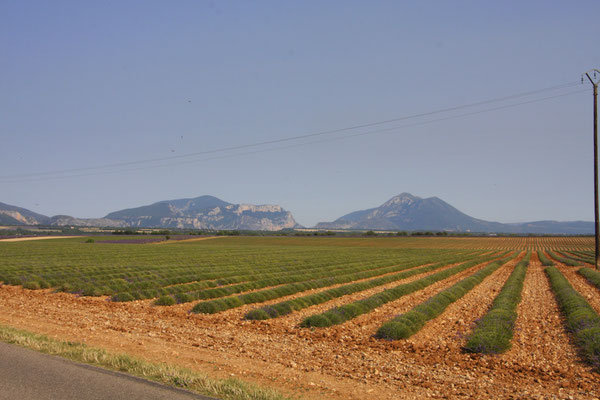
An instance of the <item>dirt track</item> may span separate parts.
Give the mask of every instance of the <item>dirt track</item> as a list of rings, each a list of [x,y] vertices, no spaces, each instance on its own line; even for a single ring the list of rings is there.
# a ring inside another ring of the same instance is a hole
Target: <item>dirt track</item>
[[[564,328],[542,267],[534,254],[525,282],[524,299],[520,306],[513,349],[501,356],[484,356],[465,354],[460,348],[474,321],[483,314],[506,279],[515,263],[502,267],[409,340],[392,342],[376,340],[371,336],[382,321],[413,306],[479,268],[475,268],[382,307],[374,313],[332,328],[311,330],[297,328],[296,324],[302,316],[325,310],[336,304],[335,300],[280,319],[265,321],[243,321],[240,309],[214,315],[194,315],[188,313],[190,304],[162,308],[152,306],[150,302],[113,303],[101,298],[89,298],[45,291],[31,291],[9,286],[0,287],[0,323],[47,334],[53,337],[83,342],[117,352],[126,352],[154,361],[165,361],[197,369],[218,377],[237,377],[280,388],[288,393],[308,398],[366,399],[403,397],[412,398],[502,398],[521,397],[598,399],[600,375],[581,361]],[[354,299],[367,294],[355,294]]]
[[[0,239],[1,242],[13,242],[28,241],[38,240],[59,239],[65,239],[81,237],[82,236],[38,236],[34,237],[20,237],[16,238]]]

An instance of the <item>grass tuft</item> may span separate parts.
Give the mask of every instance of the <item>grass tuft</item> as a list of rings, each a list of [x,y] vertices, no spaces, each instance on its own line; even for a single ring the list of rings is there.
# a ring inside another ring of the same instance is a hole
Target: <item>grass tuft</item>
[[[23,288],[31,290],[37,290],[41,289],[41,285],[36,281],[29,281],[22,284]]]
[[[135,300],[135,298],[128,292],[121,292],[111,297],[112,301],[117,302],[126,302]]]
[[[176,301],[174,297],[173,299],[173,296],[168,295],[164,295],[160,297],[154,302],[155,305],[162,306],[168,306],[176,304]]]

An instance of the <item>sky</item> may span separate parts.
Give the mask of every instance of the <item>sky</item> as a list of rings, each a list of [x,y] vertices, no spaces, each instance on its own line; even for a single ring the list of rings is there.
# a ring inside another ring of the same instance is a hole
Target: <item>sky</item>
[[[593,220],[593,110],[592,84],[580,81],[583,72],[600,67],[598,1],[243,1],[32,1],[0,0],[0,201],[47,215],[65,214],[80,217],[101,217],[110,212],[164,200],[212,195],[232,203],[279,204],[305,226],[333,220],[349,212],[374,207],[405,191],[421,197],[437,196],[473,217],[500,222]]]

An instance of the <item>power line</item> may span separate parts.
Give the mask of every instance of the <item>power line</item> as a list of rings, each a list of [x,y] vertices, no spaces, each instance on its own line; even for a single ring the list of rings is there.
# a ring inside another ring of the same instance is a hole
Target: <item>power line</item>
[[[445,113],[473,107],[501,102],[551,91],[570,87],[580,84],[576,81],[567,83],[515,94],[446,108],[379,121],[330,130],[271,140],[227,147],[178,155],[148,159],[121,162],[88,167],[83,167],[51,171],[16,174],[0,176],[0,180],[20,178],[27,178],[57,175],[58,174],[75,173],[85,171],[90,171],[144,164],[195,157],[204,155],[220,153],[292,141],[344,132],[407,120],[425,117],[437,114]]]
[[[174,163],[154,165],[121,169],[112,171],[103,171],[80,174],[59,176],[52,176],[43,178],[39,177],[28,177],[24,179],[8,178],[0,177],[0,182],[12,183],[21,182],[32,182],[93,176],[160,168],[192,164],[202,162],[211,161],[280,150],[321,143],[336,141],[354,137],[385,133],[390,133],[394,131],[411,127],[421,126],[437,122],[461,118],[534,103],[546,101],[552,99],[573,95],[589,91],[589,89],[583,89],[569,92],[521,102],[454,115],[415,123],[396,126],[330,138],[323,139],[277,147],[233,154],[228,154],[220,156],[193,160],[181,161]],[[57,175],[63,172],[49,173],[43,173],[49,175]],[[160,160],[165,161],[171,158]]]

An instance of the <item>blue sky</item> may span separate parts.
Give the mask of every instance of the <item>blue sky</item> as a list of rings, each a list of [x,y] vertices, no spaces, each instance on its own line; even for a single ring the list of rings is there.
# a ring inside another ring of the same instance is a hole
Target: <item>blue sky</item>
[[[3,1],[0,5],[0,201],[49,215],[66,214],[82,217],[99,217],[113,211],[163,200],[211,194],[232,203],[279,204],[293,213],[299,223],[309,226],[360,209],[373,207],[404,191],[421,197],[438,196],[473,217],[503,222],[593,219],[592,96],[589,82],[481,106],[299,140],[179,158],[171,158],[387,120],[577,82],[584,71],[600,67],[598,1],[413,1],[300,1],[296,2],[112,1]],[[398,129],[356,136],[351,135],[394,126]],[[510,107],[464,116],[459,115],[506,106]],[[167,158],[159,163],[139,161]]]

